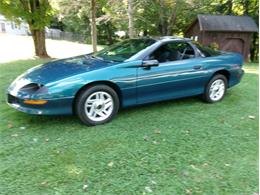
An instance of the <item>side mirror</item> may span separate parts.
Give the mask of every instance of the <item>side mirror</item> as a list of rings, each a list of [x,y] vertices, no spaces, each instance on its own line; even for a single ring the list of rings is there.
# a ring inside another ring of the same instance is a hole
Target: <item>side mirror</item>
[[[147,68],[149,68],[153,66],[159,66],[159,64],[158,60],[144,60],[142,63],[142,67]]]

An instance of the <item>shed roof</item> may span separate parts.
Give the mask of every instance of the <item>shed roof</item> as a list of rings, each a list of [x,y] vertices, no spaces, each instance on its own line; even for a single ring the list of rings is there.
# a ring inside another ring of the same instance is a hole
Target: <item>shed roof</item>
[[[202,31],[224,31],[251,32],[258,32],[258,28],[256,24],[252,18],[248,16],[232,16],[228,15],[224,16],[216,15],[198,15],[198,19],[201,32]]]

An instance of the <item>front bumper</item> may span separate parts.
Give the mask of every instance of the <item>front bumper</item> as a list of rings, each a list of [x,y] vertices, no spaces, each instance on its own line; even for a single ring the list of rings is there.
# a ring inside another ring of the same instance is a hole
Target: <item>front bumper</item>
[[[232,87],[238,84],[238,82],[239,84],[244,75],[244,70],[241,68],[237,69],[235,69],[229,72],[231,73],[230,76],[229,83],[229,87]]]
[[[237,76],[238,76],[240,80],[241,80],[244,75],[245,72],[244,69],[240,69],[240,70]]]
[[[47,100],[47,103],[43,105],[36,105],[26,104],[24,103],[24,99],[19,98],[14,96],[9,93],[7,95],[7,104],[19,111],[30,114],[39,115],[68,115],[73,114],[73,97],[60,98],[56,99]]]

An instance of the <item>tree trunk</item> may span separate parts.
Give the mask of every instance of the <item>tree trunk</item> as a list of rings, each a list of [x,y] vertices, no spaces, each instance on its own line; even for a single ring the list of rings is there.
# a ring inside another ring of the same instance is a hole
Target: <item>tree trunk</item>
[[[178,2],[176,1],[174,6],[173,11],[170,18],[167,30],[167,33],[165,33],[169,36],[171,36],[173,33],[173,28],[176,21],[177,11]]]
[[[147,29],[145,29],[143,35],[144,36],[148,36],[148,32]]]
[[[249,15],[249,1],[248,0],[244,0],[243,3],[244,10],[243,11],[243,15],[247,15],[245,16]]]
[[[158,10],[159,12],[159,20],[158,29],[160,33],[161,36],[166,36],[167,34],[167,25],[168,25],[167,21],[167,17],[165,15],[165,11],[164,13],[165,8],[165,4],[164,0],[159,0],[159,2],[160,10]]]
[[[259,43],[258,45],[259,40],[258,33],[253,33],[252,48],[251,46],[250,53],[250,57],[252,62],[257,62],[258,60],[259,54],[259,50],[258,52],[259,48]]]
[[[110,27],[111,23],[106,23],[108,24],[105,24],[106,29],[107,39],[110,46],[113,42],[112,33],[113,35],[111,28]]]
[[[42,30],[31,30],[32,35],[34,43],[35,51],[35,55],[41,58],[49,58],[49,57],[46,50],[45,35],[45,31],[44,29]]]
[[[233,0],[228,0],[226,4],[227,8],[227,13],[228,15],[232,15],[233,13],[233,9],[232,11],[233,7]]]
[[[91,30],[92,42],[93,52],[96,52],[97,50],[97,35],[96,20],[96,0],[91,0]]]
[[[45,36],[45,28],[43,27],[38,27],[36,30],[35,25],[36,27],[35,22],[36,24],[35,18],[31,17],[33,18],[28,18],[27,21],[29,25],[29,28],[31,32],[34,43],[35,53],[35,55],[41,58],[49,58],[49,54],[48,56],[46,49]],[[41,6],[41,4],[39,0],[32,0],[28,1],[20,0],[22,7],[24,10],[24,11],[28,12],[33,15],[35,15],[39,14]],[[48,4],[48,0],[45,0],[42,6],[47,6]],[[43,16],[40,20],[44,20]]]
[[[132,0],[128,0],[128,9],[127,13],[128,17],[128,30],[129,38],[134,38],[135,34],[134,33],[133,16],[133,4]]]

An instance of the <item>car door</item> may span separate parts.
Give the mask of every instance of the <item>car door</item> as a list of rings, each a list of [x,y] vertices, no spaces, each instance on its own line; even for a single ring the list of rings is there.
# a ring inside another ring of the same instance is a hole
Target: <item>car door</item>
[[[146,103],[163,100],[195,95],[203,93],[207,77],[206,76],[207,71],[203,70],[203,65],[201,62],[202,58],[196,58],[195,52],[193,48],[190,44],[186,42],[181,42],[174,41],[163,44],[144,59],[145,60],[159,60],[159,66],[143,67],[139,67],[137,71],[137,103],[139,104]]]

